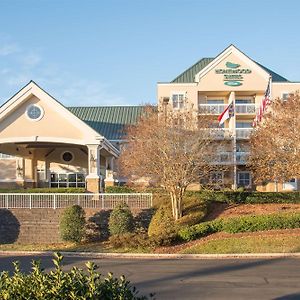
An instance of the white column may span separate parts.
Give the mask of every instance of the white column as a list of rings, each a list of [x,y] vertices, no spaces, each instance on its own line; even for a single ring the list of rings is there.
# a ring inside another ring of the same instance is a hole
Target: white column
[[[16,181],[24,181],[24,174],[25,170],[24,169],[25,165],[24,162],[24,158],[20,157],[19,157],[17,158],[16,159]]]
[[[100,146],[98,145],[87,145],[88,149],[88,177],[91,178],[98,178],[100,175]]]

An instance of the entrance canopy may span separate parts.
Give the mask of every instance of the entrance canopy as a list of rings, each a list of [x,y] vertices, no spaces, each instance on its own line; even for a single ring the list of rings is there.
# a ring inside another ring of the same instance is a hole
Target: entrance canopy
[[[19,175],[17,179],[25,182],[30,180],[35,186],[37,183],[37,176],[38,162],[44,162],[45,167],[46,181],[50,179],[50,164],[63,165],[68,166],[65,168],[78,168],[85,171],[87,182],[87,187],[89,190],[89,178],[94,188],[90,190],[99,192],[99,183],[106,175],[105,169],[112,164],[113,159],[119,157],[119,150],[112,145],[109,141],[73,114],[60,103],[42,89],[35,83],[31,81],[0,108],[0,152],[7,154],[16,156],[20,158],[19,167],[22,171]],[[31,172],[27,171],[31,168]]]

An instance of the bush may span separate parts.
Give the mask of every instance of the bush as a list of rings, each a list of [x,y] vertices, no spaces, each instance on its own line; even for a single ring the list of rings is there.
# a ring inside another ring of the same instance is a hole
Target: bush
[[[177,234],[177,227],[173,218],[170,207],[166,205],[162,205],[158,209],[153,216],[149,225],[148,232],[149,237],[158,245],[168,245],[176,238]]]
[[[105,187],[105,192],[108,193],[134,193],[135,191],[131,188],[127,186],[107,186],[109,187]]]
[[[83,209],[79,205],[75,205],[70,207],[66,208],[62,215],[60,222],[60,234],[62,239],[66,241],[69,241],[79,243],[83,238],[85,234],[85,223],[86,225],[85,217],[85,213]]]
[[[150,240],[147,233],[143,231],[138,231],[140,232],[132,233],[128,233],[120,235],[115,235],[110,237],[109,239],[110,245],[114,248],[138,249],[140,251],[146,251],[150,248],[154,248],[156,246],[155,245],[151,238]]]
[[[260,215],[254,216],[247,216],[234,218],[230,218],[224,221],[222,230],[229,233],[247,232],[262,231],[276,229],[283,229],[300,228],[300,213],[285,213],[283,214]]]
[[[119,235],[132,232],[134,228],[134,223],[133,216],[127,204],[123,203],[119,205],[112,211],[112,212],[109,219],[109,231],[111,235]]]
[[[18,263],[14,263],[15,271],[11,278],[8,271],[0,273],[0,299],[8,300],[9,299],[43,299],[52,300],[57,299],[72,300],[79,299],[86,300],[90,299],[117,300],[140,300],[148,298],[144,296],[139,296],[135,288],[131,286],[129,281],[127,281],[123,275],[119,279],[113,277],[110,272],[105,279],[100,273],[96,272],[97,266],[90,262],[86,263],[87,272],[74,267],[68,272],[61,271],[61,263],[63,258],[60,254],[56,253],[53,261],[55,269],[46,274],[40,267],[40,262],[32,261],[32,271],[28,275],[21,272]]]
[[[274,214],[266,215],[250,216],[234,217],[226,219],[218,219],[213,221],[201,223],[193,226],[185,227],[179,230],[178,235],[179,238],[184,241],[188,241],[203,237],[213,233],[223,231],[229,233],[251,232],[260,231],[279,229],[287,229],[300,228],[300,213],[284,213],[280,214]]]

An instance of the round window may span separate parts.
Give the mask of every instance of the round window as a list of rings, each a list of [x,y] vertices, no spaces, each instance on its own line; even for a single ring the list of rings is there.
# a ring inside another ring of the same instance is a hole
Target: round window
[[[43,116],[43,112],[44,113],[41,107],[37,105],[33,104],[28,107],[26,113],[27,113],[27,117],[31,120],[36,121],[40,120]]]
[[[72,161],[74,157],[72,153],[68,151],[67,151],[63,153],[62,156],[63,161],[67,162],[71,162]]]

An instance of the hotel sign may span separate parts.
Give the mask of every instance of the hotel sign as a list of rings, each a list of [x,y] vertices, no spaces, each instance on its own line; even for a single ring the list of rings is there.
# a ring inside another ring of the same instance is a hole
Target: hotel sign
[[[226,62],[225,66],[227,67],[223,69],[216,69],[214,73],[223,75],[224,84],[228,86],[239,86],[243,84],[242,81],[244,80],[244,76],[251,73],[252,72],[250,69],[240,68],[240,64],[238,64],[230,62]]]

